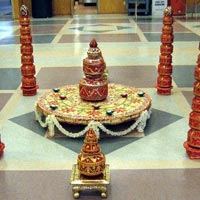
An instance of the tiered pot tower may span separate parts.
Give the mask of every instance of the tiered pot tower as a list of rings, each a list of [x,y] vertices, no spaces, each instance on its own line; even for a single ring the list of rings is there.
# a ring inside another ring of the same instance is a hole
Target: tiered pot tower
[[[96,176],[102,174],[105,168],[105,157],[103,153],[102,155],[101,149],[98,143],[98,139],[93,129],[92,128],[88,130],[85,137],[83,146],[82,147],[81,152],[78,156],[77,163],[80,174],[82,174],[86,176]]]
[[[184,146],[189,157],[189,158],[194,159],[200,159],[200,53],[198,56],[197,65],[195,68],[194,77],[196,81],[194,82],[193,91],[194,97],[192,101],[192,111],[189,116],[189,123],[190,129],[188,132],[187,140],[188,141],[184,142]],[[199,45],[199,51],[200,49],[200,43]]]
[[[20,46],[21,52],[21,59],[22,67],[21,65],[22,82],[22,87],[21,87],[24,96],[31,96],[36,95],[38,86],[36,84],[36,78],[34,77],[35,73],[34,57],[33,58],[32,52],[33,54],[32,38],[30,24],[30,20],[28,8],[24,5],[22,5],[20,9],[20,26],[21,24],[20,33],[20,38],[21,48]]]
[[[173,17],[173,13],[171,7],[168,7],[164,10],[163,25],[161,37],[161,40],[162,44],[160,48],[161,56],[160,54],[159,60],[160,64],[158,66],[158,74],[156,89],[157,87],[157,93],[161,95],[169,95],[171,94],[172,84],[172,76],[171,78],[172,70],[172,59],[173,45],[172,45],[174,38],[173,31],[173,27],[172,25],[174,20]]]
[[[105,73],[106,65],[102,56],[101,50],[98,47],[97,43],[95,39],[93,39],[90,43],[90,47],[87,53],[89,55],[83,61],[83,71],[85,75],[85,78],[81,79],[79,83],[79,92],[80,96],[83,100],[90,101],[100,101],[106,99],[106,98],[108,94],[108,85],[107,76],[105,76]]]
[[[1,140],[1,133],[0,135],[0,159],[2,157],[4,150],[5,146],[3,142]]]

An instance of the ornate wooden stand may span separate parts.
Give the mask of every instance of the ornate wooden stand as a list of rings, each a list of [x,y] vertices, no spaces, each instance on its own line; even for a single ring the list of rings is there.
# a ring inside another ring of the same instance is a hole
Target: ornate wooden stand
[[[183,143],[186,150],[189,157],[189,158],[194,159],[200,159],[200,53],[198,56],[197,65],[195,68],[194,77],[196,81],[194,82],[193,93],[195,97],[193,98],[192,105],[192,111],[190,114],[189,118],[189,122],[190,130],[189,129],[188,134],[187,141]],[[200,49],[200,43],[199,45],[199,51]]]
[[[106,164],[104,172],[101,175],[93,177],[83,176],[85,175],[80,175],[80,173],[77,164],[74,164],[72,170],[71,178],[71,182],[74,198],[78,199],[80,195],[80,191],[87,190],[96,190],[101,192],[101,196],[102,198],[106,198],[107,196],[107,185],[109,185],[110,181],[110,175],[109,166],[110,165]]]
[[[164,24],[162,29],[161,40],[162,44],[160,48],[160,50],[161,54],[159,59],[160,63],[158,66],[158,71],[159,75],[157,79],[157,83],[156,87],[157,89],[157,93],[161,95],[169,95],[171,94],[172,84],[172,80],[171,76],[172,72],[172,64],[171,66],[172,61],[172,57],[171,55],[173,51],[173,45],[172,45],[174,37],[173,34],[173,29],[172,25],[174,20],[173,21],[172,11],[171,7],[167,7],[164,12],[163,23]]]
[[[20,38],[21,48],[20,46],[21,52],[21,59],[22,67],[21,65],[22,82],[22,87],[21,87],[24,96],[31,96],[36,95],[38,86],[36,84],[36,78],[34,77],[35,73],[35,71],[34,58],[32,54],[33,52],[32,40],[31,31],[30,25],[29,27],[30,21],[29,12],[26,6],[22,5],[20,11],[20,26],[21,24],[20,32]]]

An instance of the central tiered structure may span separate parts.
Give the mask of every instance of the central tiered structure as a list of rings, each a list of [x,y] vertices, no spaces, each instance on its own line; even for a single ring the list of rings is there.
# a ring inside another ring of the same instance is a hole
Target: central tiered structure
[[[95,39],[93,39],[90,43],[90,47],[87,53],[88,57],[83,60],[83,71],[85,75],[85,78],[81,79],[79,83],[79,92],[80,96],[83,100],[92,101],[100,101],[106,99],[106,98],[108,94],[108,84],[107,77],[103,76],[103,75],[105,71],[106,65],[103,58],[100,50]]]
[[[140,132],[143,132],[146,125],[146,121],[150,117],[151,111],[151,99],[149,95],[140,89],[134,87],[112,83],[108,83],[106,72],[106,64],[95,39],[91,39],[90,46],[87,52],[87,57],[83,61],[83,70],[85,77],[81,79],[77,85],[68,85],[48,91],[41,95],[37,101],[35,109],[36,117],[42,127],[48,127],[47,137],[51,137],[55,135],[55,130],[54,132],[55,125],[64,135],[75,138],[83,136],[91,126],[99,130],[100,129],[105,133],[114,136],[122,136],[136,129]],[[65,123],[76,125],[87,125],[86,129],[76,133],[71,133],[61,126]],[[121,124],[128,121],[132,121],[130,127],[123,131],[111,131],[103,125],[114,125]]]

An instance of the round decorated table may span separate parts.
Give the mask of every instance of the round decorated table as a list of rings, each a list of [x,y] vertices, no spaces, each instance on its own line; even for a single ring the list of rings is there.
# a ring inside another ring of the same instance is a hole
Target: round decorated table
[[[150,96],[143,91],[134,87],[117,84],[108,84],[108,96],[105,100],[101,101],[93,102],[89,101],[85,101],[80,98],[78,85],[71,85],[65,86],[48,91],[40,96],[37,101],[35,106],[35,110],[36,118],[39,122],[41,126],[49,128],[48,136],[54,136],[54,127],[56,126],[61,132],[70,137],[79,137],[83,135],[91,126],[96,129],[101,129],[105,132],[112,135],[124,135],[137,127],[137,130],[142,132],[144,129],[146,124],[146,120],[150,117],[151,100]],[[111,125],[121,124],[122,123],[131,120],[133,121],[132,125],[125,131],[114,132],[107,129],[104,125],[108,124]],[[62,127],[62,123],[75,124],[82,125],[86,125],[86,128],[82,131],[78,133],[73,133],[69,132]]]

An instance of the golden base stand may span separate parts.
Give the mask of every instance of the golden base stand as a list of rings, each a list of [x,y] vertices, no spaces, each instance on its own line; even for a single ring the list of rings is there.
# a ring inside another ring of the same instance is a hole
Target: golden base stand
[[[94,177],[90,177],[86,176],[80,174],[77,163],[76,165],[75,163],[72,168],[72,172],[70,182],[71,182],[74,198],[78,199],[80,195],[79,192],[85,190],[96,190],[101,191],[101,196],[102,198],[106,198],[107,196],[107,186],[110,182],[110,175],[109,166],[110,165],[106,164],[103,174]]]

